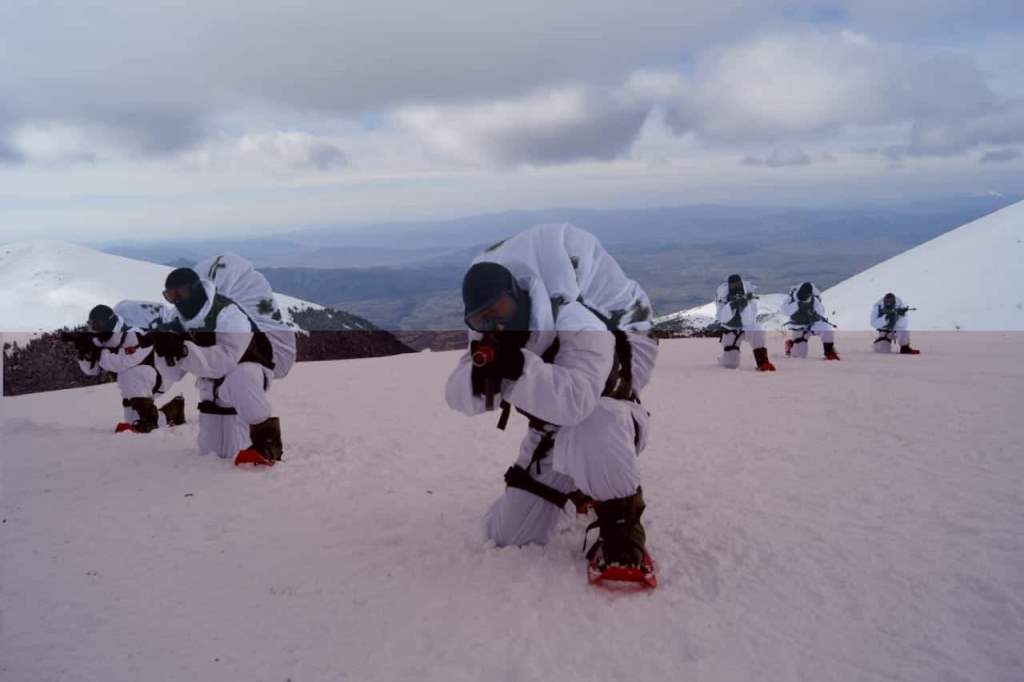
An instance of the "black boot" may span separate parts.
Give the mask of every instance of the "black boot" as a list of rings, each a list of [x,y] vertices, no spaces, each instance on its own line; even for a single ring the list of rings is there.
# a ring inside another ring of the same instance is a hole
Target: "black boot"
[[[168,426],[177,426],[185,423],[185,402],[183,396],[177,396],[158,409],[165,417]]]
[[[775,371],[774,365],[769,361],[767,349],[763,347],[753,349],[753,353],[758,371]]]
[[[835,349],[833,342],[824,342],[823,345],[825,357],[828,360],[840,360],[839,356]]]
[[[270,417],[262,423],[250,425],[250,437],[252,441],[250,449],[257,451],[269,461],[281,461],[283,454],[283,447],[280,430],[279,417]]]
[[[158,427],[158,412],[156,407],[152,398],[133,398],[128,400],[128,406],[137,413],[138,419],[132,425],[132,430],[138,433],[148,433],[154,430]]]
[[[593,506],[598,518],[596,523],[600,534],[597,541],[587,554],[587,558],[596,564],[601,569],[613,565],[628,567],[642,567],[644,562],[646,534],[640,519],[645,508],[641,488],[633,496],[602,501],[595,501]]]

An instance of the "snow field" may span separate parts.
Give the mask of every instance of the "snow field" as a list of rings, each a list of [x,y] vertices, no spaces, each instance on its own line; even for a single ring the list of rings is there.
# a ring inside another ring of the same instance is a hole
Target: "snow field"
[[[780,335],[769,339],[775,374],[756,373],[746,347],[741,370],[719,369],[715,339],[664,341],[654,381],[643,397],[653,414],[651,446],[642,456],[649,547],[658,564],[660,587],[651,593],[621,595],[586,585],[582,546],[585,521],[569,516],[549,546],[496,549],[479,537],[480,516],[503,487],[502,474],[513,459],[526,420],[516,417],[504,434],[494,428],[496,415],[472,419],[450,412],[442,388],[457,355],[437,353],[298,365],[271,393],[284,435],[287,461],[271,470],[235,470],[227,460],[194,455],[195,424],[146,436],[112,434],[120,409],[115,385],[3,399],[0,466],[3,609],[0,675],[4,680],[292,680],[842,680],[999,681],[1024,680],[1024,466],[1019,401],[1024,392],[1021,334],[915,334],[924,356],[871,354],[871,334],[844,334],[836,339],[843,361],[824,363],[817,338],[806,361],[782,358]],[[191,420],[196,393],[186,386]]]

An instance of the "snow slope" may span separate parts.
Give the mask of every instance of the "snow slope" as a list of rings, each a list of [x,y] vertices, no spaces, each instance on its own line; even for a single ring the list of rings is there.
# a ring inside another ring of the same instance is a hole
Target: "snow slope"
[[[164,280],[172,268],[104,253],[85,247],[61,241],[35,240],[0,245],[0,332],[38,332],[82,324],[91,308],[99,303],[114,304],[123,299],[160,300]],[[321,307],[289,296],[276,295],[279,306],[286,315],[289,308]]]
[[[890,290],[919,310],[911,312],[911,328],[925,330],[1024,330],[1024,202],[1018,202],[940,236],[879,264],[823,292],[823,299],[835,322],[843,329],[868,329],[871,305]]]
[[[116,682],[163,680],[303,682],[473,680],[813,682],[1011,682],[1024,679],[1024,467],[1019,399],[1024,393],[1024,334],[920,334],[915,340],[926,353],[914,358],[873,355],[867,334],[840,334],[841,363],[785,359],[770,345],[778,373],[756,374],[747,353],[738,372],[717,368],[715,339],[667,341],[645,403],[653,413],[651,446],[642,456],[650,548],[659,564],[661,586],[651,594],[618,595],[588,587],[580,552],[584,523],[571,517],[547,547],[495,549],[478,538],[480,515],[503,487],[501,475],[514,457],[525,420],[516,416],[507,432],[495,430],[492,416],[469,420],[446,409],[441,391],[456,354],[434,353],[300,365],[271,391],[283,426],[288,461],[268,471],[234,470],[228,461],[194,455],[195,426],[143,436],[111,434],[120,407],[114,385],[3,399],[0,549],[3,591],[0,679],[13,681]]]

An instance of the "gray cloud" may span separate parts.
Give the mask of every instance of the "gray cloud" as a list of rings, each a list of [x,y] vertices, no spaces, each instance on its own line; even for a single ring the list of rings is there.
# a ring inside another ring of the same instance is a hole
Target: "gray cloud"
[[[328,170],[332,170],[346,166],[349,162],[347,155],[337,146],[333,144],[325,142],[318,142],[310,147],[308,151],[308,164],[314,168],[324,171]]]
[[[958,116],[928,116],[915,121],[907,151],[909,156],[945,156],[961,154],[970,149],[982,145],[1008,145],[1024,142],[1024,102],[1006,102],[999,105]]]
[[[709,143],[766,142],[790,143],[840,135],[847,128],[910,125],[908,141],[876,151],[891,161],[912,157],[961,155],[977,146],[1014,144],[1024,141],[1024,103],[1003,98],[990,88],[986,74],[967,56],[948,54],[926,55],[905,48],[877,44],[857,34],[812,32],[771,36],[727,48],[699,64],[693,77],[683,82],[667,112],[666,121],[678,134],[692,133]],[[744,164],[793,165],[793,159],[746,157]]]
[[[611,90],[636,70],[690,63],[710,50],[692,82],[692,91],[671,109],[667,120],[679,132],[694,131],[709,141],[775,141],[795,134],[925,116],[927,111],[945,112],[990,93],[970,63],[903,67],[905,54],[842,43],[832,34],[749,44],[751,37],[802,23],[864,29],[902,43],[926,37],[972,35],[991,26],[1004,30],[1023,23],[1017,0],[991,0],[982,13],[968,0],[908,0],[897,5],[879,0],[796,0],[783,12],[757,0],[699,1],[533,0],[485,6],[474,0],[449,0],[429,7],[413,0],[355,2],[250,0],[242,9],[235,0],[207,0],[187,5],[110,0],[93,3],[41,3],[34,0],[8,0],[0,5],[0,44],[4,45],[4,68],[0,73],[0,97],[10,103],[7,125],[54,121],[108,129],[117,142],[138,155],[165,155],[191,148],[211,135],[221,114],[254,108],[321,113],[339,118],[392,111],[415,105],[440,107],[520,98],[542,89],[576,85]],[[525,126],[490,138],[490,156],[504,163],[555,163],[582,158],[613,158],[625,152],[643,115],[635,106],[610,110],[564,128]]]
[[[986,164],[989,163],[1002,163],[1018,159],[1022,157],[1022,153],[1019,149],[1011,148],[996,150],[986,152],[980,159],[980,163]]]
[[[553,164],[584,160],[607,160],[617,158],[627,153],[638,133],[648,113],[647,108],[632,106],[611,109],[595,113],[583,120],[543,126],[524,126],[491,136],[483,141],[487,153],[499,163],[512,164],[526,163],[541,164]]]
[[[25,159],[23,154],[4,140],[0,139],[0,164],[14,164],[23,162]]]
[[[808,165],[812,163],[812,158],[806,153],[799,149],[774,149],[765,157],[760,157],[748,155],[741,160],[741,165],[756,166],[764,166],[772,168],[778,168],[792,166]]]
[[[398,113],[397,121],[421,139],[434,153],[464,161],[510,165],[529,164],[542,165],[587,160],[605,160],[617,158],[628,152],[650,111],[650,103],[623,96],[611,95],[585,88],[565,88],[534,93],[527,97],[489,103],[438,107],[414,107]]]
[[[426,7],[415,0],[337,3],[326,0],[301,0],[284,6],[273,0],[251,0],[242,8],[233,0],[206,0],[198,5],[107,0],[96,3],[42,3],[31,0],[8,0],[0,5],[0,44],[4,45],[4,68],[0,76],[0,92],[10,92],[23,121],[83,122],[125,129],[130,143],[142,153],[159,154],[186,148],[204,135],[203,122],[221,113],[256,106],[348,116],[389,110],[413,103],[447,103],[521,96],[538,88],[573,82],[616,82],[640,64],[683,58],[687,51],[736,32],[739,16],[753,21],[770,13],[753,0],[678,3],[640,0],[627,6],[614,0],[570,0],[558,3],[536,0],[485,6],[473,0],[451,0]]]

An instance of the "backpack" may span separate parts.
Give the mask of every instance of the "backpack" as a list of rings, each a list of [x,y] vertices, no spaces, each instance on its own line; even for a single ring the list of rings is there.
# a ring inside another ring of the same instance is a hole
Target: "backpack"
[[[237,305],[249,319],[256,334],[264,336],[272,351],[272,369],[274,378],[280,379],[287,375],[294,364],[297,351],[295,333],[301,331],[297,325],[286,319],[277,302],[269,282],[248,260],[235,254],[228,253],[200,261],[193,268],[200,277],[213,283],[217,296]]]
[[[173,314],[167,305],[155,302],[125,299],[114,305],[113,310],[124,323],[126,327],[147,331],[155,330],[161,326],[163,322],[172,318]]]

